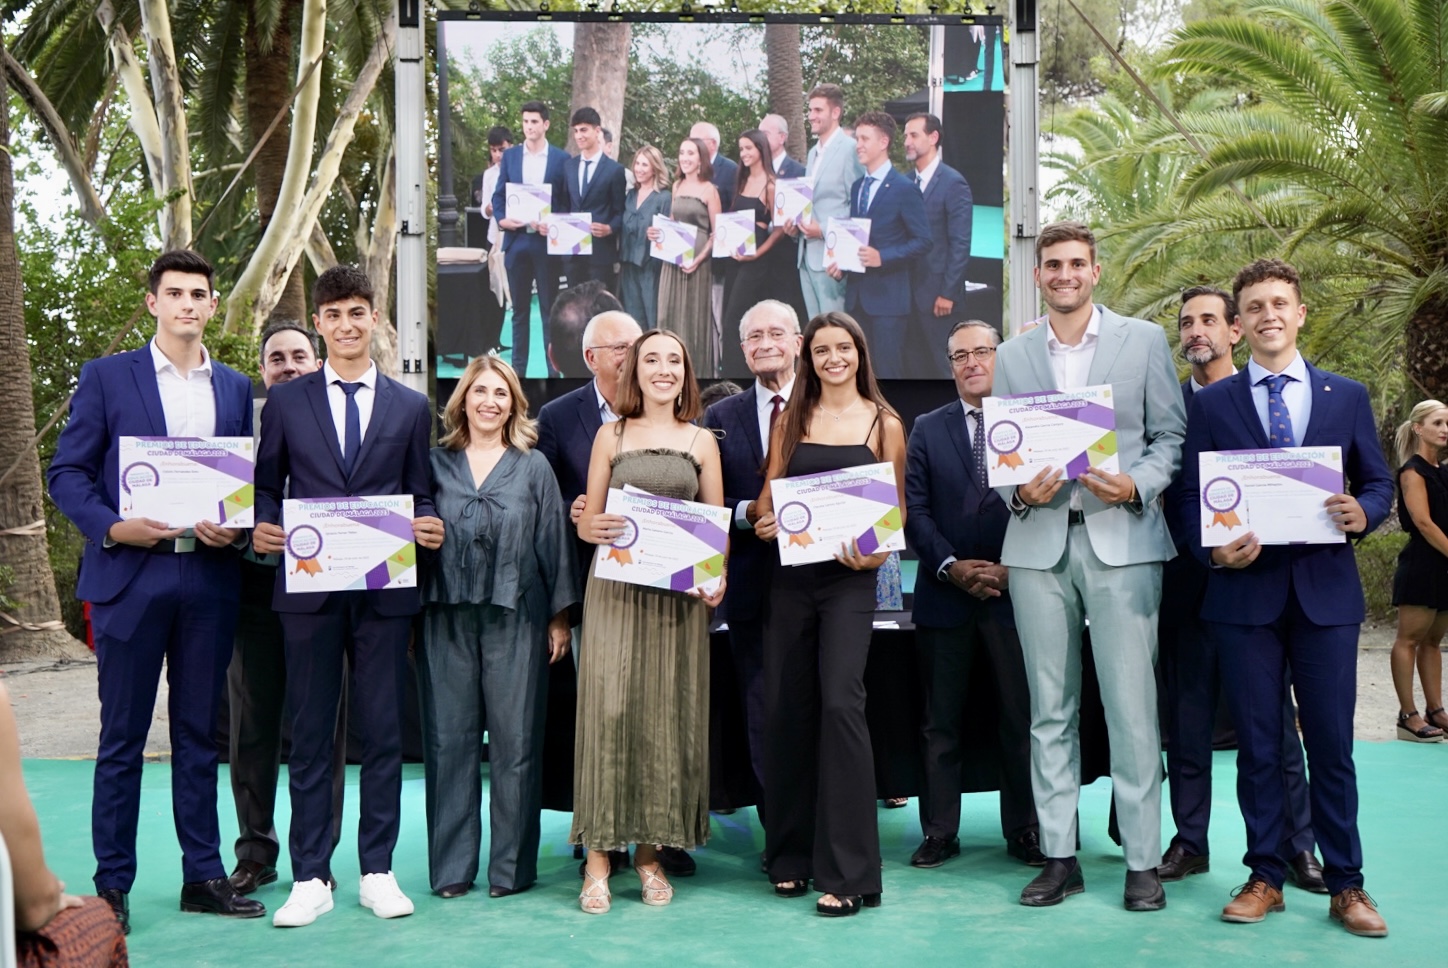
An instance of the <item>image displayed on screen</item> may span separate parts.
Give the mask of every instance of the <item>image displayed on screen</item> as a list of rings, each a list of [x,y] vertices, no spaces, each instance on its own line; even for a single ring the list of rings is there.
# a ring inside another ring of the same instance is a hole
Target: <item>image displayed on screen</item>
[[[593,313],[618,304],[647,328],[662,327],[681,333],[700,379],[750,377],[740,321],[757,302],[775,299],[794,308],[802,325],[821,311],[844,310],[862,323],[879,378],[946,379],[945,339],[952,323],[973,317],[1002,325],[1004,132],[1002,31],[999,22],[942,25],[924,17],[902,23],[665,22],[642,15],[619,22],[440,20],[440,43],[446,51],[453,194],[462,213],[458,247],[439,250],[436,349],[439,377],[457,376],[470,356],[495,350],[529,379],[588,376],[581,331]]]

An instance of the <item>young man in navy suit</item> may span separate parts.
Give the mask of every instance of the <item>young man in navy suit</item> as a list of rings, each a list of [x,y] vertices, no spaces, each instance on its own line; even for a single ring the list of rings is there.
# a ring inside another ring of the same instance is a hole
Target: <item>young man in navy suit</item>
[[[513,183],[551,186],[553,213],[569,212],[569,193],[564,171],[568,154],[549,144],[546,137],[550,124],[548,106],[540,101],[528,101],[520,110],[524,142],[503,152],[497,184],[492,200],[493,215],[503,232],[504,261],[513,305],[511,363],[521,377],[527,377],[530,350],[532,293],[536,285],[541,316],[544,323],[544,347],[549,343],[546,325],[557,289],[557,274],[547,254],[546,227],[541,221],[530,223],[506,217],[507,185]]]
[[[282,615],[292,744],[289,768],[292,817],[289,843],[294,884],[288,900],[272,919],[278,927],[303,926],[331,910],[334,733],[347,657],[364,737],[359,796],[360,903],[382,918],[405,916],[414,910],[390,870],[400,822],[402,708],[409,631],[421,603],[417,587],[309,593],[287,591],[285,568],[279,569],[272,607]],[[409,494],[413,497],[413,532],[417,545],[434,550],[442,545],[443,525],[433,512],[428,457],[432,418],[427,398],[380,373],[370,357],[370,339],[378,321],[370,278],[355,266],[341,265],[324,271],[313,286],[314,326],[328,349],[324,368],[272,388],[263,414],[256,480],[257,526],[252,540],[257,554],[280,554],[286,546],[281,500]]]
[[[185,528],[138,516],[123,521],[119,513],[119,439],[122,435],[167,437],[250,436],[252,431],[251,381],[208,355],[201,339],[217,306],[212,267],[194,251],[165,252],[151,267],[145,305],[158,324],[147,347],[85,363],[47,478],[52,500],[87,538],[76,596],[91,603],[101,709],[101,728],[94,775],[92,819],[96,890],[112,907],[125,932],[129,932],[128,896],[135,878],[143,753],[164,658],[169,687],[173,814],[182,852],[181,910],[247,918],[263,916],[264,906],[237,894],[227,877],[219,852],[215,726],[237,615],[241,532],[203,520]]]
[[[939,343],[939,336],[955,313],[955,303],[963,296],[972,241],[973,197],[969,184],[960,172],[943,162],[941,155],[943,132],[939,118],[927,113],[916,113],[907,119],[904,131],[905,159],[913,168],[910,174],[924,201],[931,244],[924,257],[917,261],[912,285],[914,330],[911,342],[916,352],[907,358],[908,374],[914,378],[945,377],[943,359],[933,350]]]
[[[1002,497],[988,486],[982,400],[991,393],[999,333],[983,320],[956,322],[945,344],[959,399],[918,418],[908,444],[905,492],[907,505],[906,536],[922,563],[914,604],[920,679],[926,699],[922,724],[925,761],[923,793],[918,801],[924,839],[909,861],[915,867],[934,868],[960,853],[958,833],[961,809],[962,720],[974,656],[988,654],[1001,707],[998,731],[1002,754],[1000,817],[1008,853],[1031,866],[1044,866],[1030,777],[1030,698],[1021,646],[1013,620],[1007,569],[998,562],[1010,513]]]
[[[897,135],[895,120],[885,112],[865,112],[855,120],[856,155],[866,174],[852,184],[850,192],[851,218],[870,218],[869,244],[859,250],[865,273],[844,273],[836,267],[826,271],[836,280],[847,277],[844,309],[863,325],[879,377],[893,380],[911,375],[904,371],[904,353],[911,313],[911,280],[917,262],[932,246],[929,226],[922,194],[890,164],[889,150]]]
[[[618,260],[618,237],[622,230],[622,217],[627,185],[624,167],[605,153],[600,114],[591,106],[576,110],[571,119],[572,133],[580,154],[565,161],[564,172],[569,198],[569,212],[588,212],[591,217],[592,250],[590,256],[566,256],[565,267],[570,287],[588,279],[600,281],[609,292],[616,288],[616,267]]]
[[[1284,678],[1289,677],[1296,696],[1308,764],[1312,822],[1323,857],[1331,917],[1359,936],[1385,936],[1388,928],[1363,887],[1361,844],[1357,824],[1358,789],[1352,755],[1358,636],[1365,609],[1351,543],[1263,547],[1251,532],[1225,546],[1207,549],[1201,545],[1196,501],[1181,510],[1198,559],[1211,567],[1201,614],[1215,638],[1238,735],[1238,795],[1247,830],[1249,879],[1222,912],[1223,921],[1256,922],[1283,908],[1284,863],[1278,855],[1284,817],[1282,735]],[[1233,285],[1239,320],[1252,353],[1246,369],[1194,395],[1183,460],[1183,481],[1188,495],[1200,494],[1199,454],[1210,451],[1307,446],[1341,448],[1347,492],[1330,496],[1323,504],[1336,529],[1353,539],[1371,533],[1391,512],[1394,480],[1382,455],[1366,390],[1358,383],[1306,364],[1295,343],[1306,316],[1297,271],[1280,260],[1258,260],[1239,272]]]

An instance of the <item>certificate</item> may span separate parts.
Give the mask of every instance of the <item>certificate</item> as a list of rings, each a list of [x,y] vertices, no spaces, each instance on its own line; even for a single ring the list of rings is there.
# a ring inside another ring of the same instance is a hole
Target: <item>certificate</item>
[[[836,267],[845,272],[863,273],[866,267],[860,262],[859,249],[869,244],[871,219],[865,218],[840,218],[832,217],[827,220],[825,235],[826,248],[824,258],[825,268]]]
[[[547,255],[588,255],[592,253],[593,236],[591,227],[592,223],[591,213],[571,213],[567,214],[549,214],[543,218],[547,231]]]
[[[727,539],[734,512],[728,508],[654,495],[631,488],[627,490],[609,489],[604,511],[624,517],[626,523],[624,533],[610,545],[600,546],[595,556],[594,577],[675,591],[703,590],[706,595],[714,592],[723,578]]]
[[[230,528],[252,528],[254,521],[254,443],[252,437],[119,437],[119,515],[124,519],[142,517],[164,522],[171,528],[190,528],[202,520]]]
[[[411,588],[417,585],[416,549],[412,527],[413,499],[411,495],[292,499],[283,500],[282,519],[285,532],[285,580],[288,593]]]
[[[775,181],[775,197],[773,217],[773,226],[783,226],[792,223],[799,226],[803,221],[814,218],[812,204],[814,185],[809,178],[782,178]]]
[[[1064,469],[1067,480],[1080,476],[1091,466],[1116,474],[1119,467],[1112,386],[1101,385],[1066,391],[1052,391],[984,398],[983,407],[986,432],[988,485],[995,487],[1028,483],[1045,467]]]
[[[1204,548],[1225,545],[1252,531],[1262,545],[1344,543],[1347,536],[1336,528],[1324,505],[1329,496],[1344,492],[1344,479],[1340,446],[1204,452],[1199,455],[1201,538]]]
[[[653,242],[651,248],[651,256],[676,266],[681,266],[694,260],[697,248],[701,240],[701,230],[693,224],[674,220],[662,215],[654,215],[651,226],[661,232],[661,238]]]
[[[505,189],[505,205],[504,218],[524,222],[529,224],[538,222],[551,213],[552,195],[552,187],[547,184],[534,185],[514,182],[508,182]]]
[[[781,564],[790,566],[831,560],[855,540],[862,555],[905,549],[905,541],[894,464],[886,462],[770,481],[770,486],[779,531],[777,539]]]
[[[756,225],[754,211],[737,211],[735,212],[721,212],[716,219],[712,253],[713,257],[728,257],[732,255],[754,255],[756,251]]]

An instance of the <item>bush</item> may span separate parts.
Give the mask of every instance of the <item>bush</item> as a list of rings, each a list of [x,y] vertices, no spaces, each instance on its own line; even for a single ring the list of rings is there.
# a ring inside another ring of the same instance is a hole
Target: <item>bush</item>
[[[1393,621],[1395,613],[1391,600],[1393,579],[1399,554],[1408,541],[1408,535],[1400,530],[1389,532],[1380,530],[1359,542],[1356,547],[1356,561],[1365,596],[1368,620]]]

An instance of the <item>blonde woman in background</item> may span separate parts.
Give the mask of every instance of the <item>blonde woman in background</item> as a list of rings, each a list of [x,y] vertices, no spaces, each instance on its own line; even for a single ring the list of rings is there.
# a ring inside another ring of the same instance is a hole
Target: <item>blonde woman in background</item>
[[[653,145],[644,145],[635,154],[631,167],[636,186],[626,194],[623,215],[623,228],[619,251],[621,269],[618,295],[626,312],[647,329],[658,326],[658,298],[660,274],[664,262],[650,255],[648,231],[655,215],[669,215],[673,197],[668,187],[671,174],[660,150]]]

